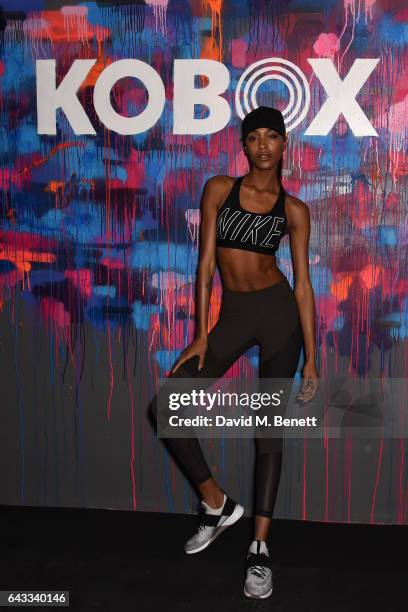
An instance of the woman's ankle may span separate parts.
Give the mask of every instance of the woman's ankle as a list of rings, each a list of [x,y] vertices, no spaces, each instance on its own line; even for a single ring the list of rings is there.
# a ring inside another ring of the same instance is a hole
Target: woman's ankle
[[[221,507],[224,502],[224,491],[219,487],[214,490],[201,492],[202,497],[204,502],[212,508],[217,509]]]

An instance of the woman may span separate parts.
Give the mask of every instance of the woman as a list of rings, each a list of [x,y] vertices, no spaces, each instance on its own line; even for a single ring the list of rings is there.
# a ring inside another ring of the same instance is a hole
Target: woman
[[[260,344],[259,377],[294,379],[303,343],[305,351],[302,391],[296,396],[300,402],[307,402],[315,395],[318,376],[315,363],[314,296],[309,276],[308,255],[310,224],[308,207],[299,199],[286,194],[281,184],[282,156],[288,142],[282,112],[272,108],[261,106],[245,116],[242,122],[242,141],[250,166],[250,173],[236,179],[225,176],[212,177],[206,183],[203,194],[201,218],[196,337],[180,356],[171,371],[171,377],[220,378],[242,354],[254,344]],[[280,479],[282,460],[282,439],[277,437],[256,438],[254,536],[247,554],[244,592],[248,597],[265,598],[272,594],[272,579],[271,564],[266,544]],[[228,496],[212,476],[197,440],[192,433],[190,438],[166,438],[167,443],[201,495],[203,511],[197,532],[184,546],[188,554],[197,553],[211,544],[218,535],[242,516],[244,508]],[[276,264],[275,252],[284,233],[289,233],[295,282],[294,291]],[[207,334],[208,312],[217,260],[223,284],[222,302],[218,322]],[[157,420],[157,397],[152,406],[153,414]]]

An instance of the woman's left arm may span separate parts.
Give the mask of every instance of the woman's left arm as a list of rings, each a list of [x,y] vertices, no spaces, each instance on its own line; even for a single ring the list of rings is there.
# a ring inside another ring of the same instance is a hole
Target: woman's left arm
[[[317,388],[318,373],[316,368],[315,321],[315,309],[314,294],[309,275],[309,250],[310,228],[310,216],[308,206],[298,198],[291,196],[287,196],[288,202],[286,208],[294,277],[294,294],[298,305],[304,339],[305,361],[303,372],[304,383],[298,398],[303,401],[308,401],[314,396]]]

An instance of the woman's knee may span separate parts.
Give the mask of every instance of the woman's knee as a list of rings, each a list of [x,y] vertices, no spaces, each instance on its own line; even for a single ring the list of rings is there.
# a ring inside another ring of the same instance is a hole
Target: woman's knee
[[[164,398],[166,395],[166,382],[164,382],[161,387],[152,400],[149,405],[148,410],[149,415],[157,422],[158,416],[158,407],[159,401],[164,401],[159,398],[160,393]],[[188,371],[185,369],[182,364],[174,373],[172,373],[166,378],[169,379],[192,378]],[[170,383],[170,389],[172,387]]]

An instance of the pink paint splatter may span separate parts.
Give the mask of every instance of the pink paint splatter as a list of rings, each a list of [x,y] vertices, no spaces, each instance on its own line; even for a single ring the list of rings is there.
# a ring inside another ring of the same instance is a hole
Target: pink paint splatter
[[[316,41],[313,45],[313,49],[318,56],[323,57],[334,59],[335,54],[339,52],[340,42],[336,34],[332,33],[321,33]]]

